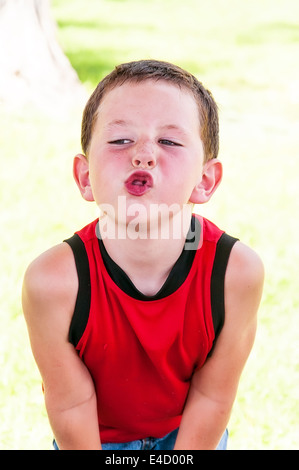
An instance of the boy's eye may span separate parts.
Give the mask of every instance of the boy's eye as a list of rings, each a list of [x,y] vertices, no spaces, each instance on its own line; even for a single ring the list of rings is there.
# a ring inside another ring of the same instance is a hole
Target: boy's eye
[[[117,139],[115,140],[107,142],[110,144],[118,145],[122,145],[126,144],[131,143],[131,140],[129,139]]]
[[[182,145],[176,142],[166,139],[160,139],[159,142],[160,143],[163,145],[172,146],[182,146]]]

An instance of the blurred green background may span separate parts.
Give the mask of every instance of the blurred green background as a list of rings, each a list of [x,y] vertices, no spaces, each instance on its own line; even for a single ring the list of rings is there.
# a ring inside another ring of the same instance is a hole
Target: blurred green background
[[[298,156],[299,78],[298,66],[299,48],[299,4],[297,0],[212,0],[208,1],[198,0],[52,0],[52,13],[57,23],[58,39],[88,94],[103,76],[119,63],[144,58],[156,58],[174,62],[192,72],[212,91],[220,110],[221,136],[220,157],[224,165],[224,179],[212,200],[205,206],[198,207],[197,211],[252,247],[262,256],[266,270],[265,288],[259,315],[259,326],[255,345],[242,377],[237,398],[230,422],[230,449],[298,449],[298,320],[299,298],[298,277],[299,251],[297,238],[299,205],[298,188],[299,160]],[[72,158],[80,149],[80,123],[83,106],[79,105],[70,112],[61,112],[59,106],[50,112],[33,107],[0,109],[1,129],[0,137],[2,160],[0,176],[1,214],[1,231],[0,430],[0,449],[50,449],[52,436],[44,408],[39,375],[32,357],[20,301],[22,278],[27,265],[38,254],[67,237],[97,216],[96,207],[81,200],[72,177]]]

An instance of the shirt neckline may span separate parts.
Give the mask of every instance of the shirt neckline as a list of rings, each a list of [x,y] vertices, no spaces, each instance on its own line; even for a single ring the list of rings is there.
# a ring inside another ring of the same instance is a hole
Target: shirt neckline
[[[191,249],[184,247],[179,257],[172,268],[165,282],[159,291],[154,296],[148,296],[139,291],[125,272],[110,256],[107,251],[101,238],[98,236],[99,247],[104,265],[110,277],[117,286],[124,292],[131,297],[137,300],[148,301],[153,301],[162,299],[169,296],[179,289],[187,278],[193,263],[198,246],[196,243]],[[196,240],[200,239],[201,224],[193,214],[192,217],[188,234],[186,238],[186,245],[194,240],[194,235]]]

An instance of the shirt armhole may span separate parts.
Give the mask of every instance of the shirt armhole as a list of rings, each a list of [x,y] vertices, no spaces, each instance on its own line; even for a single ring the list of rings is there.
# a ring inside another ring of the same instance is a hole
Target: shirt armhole
[[[89,263],[87,254],[84,243],[78,235],[74,234],[71,238],[64,240],[72,249],[75,261],[77,272],[79,285],[78,286],[78,292],[74,311],[69,330],[69,342],[76,347],[85,330],[88,321],[91,301],[91,289],[90,276]]]
[[[217,243],[211,278],[211,302],[212,316],[215,336],[212,348],[209,354],[210,356],[224,324],[225,316],[224,291],[224,284],[226,269],[231,251],[234,245],[239,240],[225,233],[223,233]]]

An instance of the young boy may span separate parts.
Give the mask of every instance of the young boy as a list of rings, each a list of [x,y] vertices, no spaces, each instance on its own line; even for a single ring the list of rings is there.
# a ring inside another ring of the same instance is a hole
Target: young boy
[[[254,341],[257,312],[263,286],[263,266],[258,256],[248,247],[226,234],[209,221],[192,213],[193,205],[208,202],[221,180],[222,166],[218,158],[218,120],[217,107],[212,96],[195,77],[175,65],[153,60],[122,64],[100,82],[86,105],[82,123],[82,153],[74,158],[74,177],[84,200],[97,202],[103,215],[69,239],[38,257],[28,268],[24,278],[23,305],[33,352],[43,380],[46,407],[55,438],[55,447],[61,449],[222,449],[226,447],[226,429],[236,394],[240,376]]]

